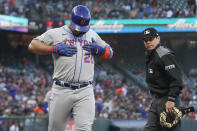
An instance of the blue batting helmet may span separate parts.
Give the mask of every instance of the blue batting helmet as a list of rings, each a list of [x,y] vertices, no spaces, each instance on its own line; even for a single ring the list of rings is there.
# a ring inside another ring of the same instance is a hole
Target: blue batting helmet
[[[71,25],[72,29],[82,32],[87,32],[90,28],[90,24],[89,24],[91,17],[89,9],[85,6],[81,5],[77,5],[79,6],[75,6],[72,10],[71,17]]]

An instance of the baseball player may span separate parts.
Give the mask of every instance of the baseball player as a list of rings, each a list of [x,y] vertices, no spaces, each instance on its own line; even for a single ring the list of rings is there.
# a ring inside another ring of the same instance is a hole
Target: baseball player
[[[91,127],[95,116],[95,101],[92,84],[94,72],[94,56],[99,56],[103,59],[110,59],[113,55],[113,51],[111,47],[104,41],[100,38],[96,32],[91,29],[89,24],[91,16],[89,11],[87,7],[82,5],[78,5],[72,9],[70,23],[59,28],[51,29],[47,31],[41,35],[33,39],[29,45],[29,50],[37,54],[52,54],[53,59],[54,63],[53,83],[52,88],[52,93],[50,97],[49,108],[49,124],[48,131],[65,131],[65,126],[66,120],[72,112],[75,121],[76,131],[91,131]]]

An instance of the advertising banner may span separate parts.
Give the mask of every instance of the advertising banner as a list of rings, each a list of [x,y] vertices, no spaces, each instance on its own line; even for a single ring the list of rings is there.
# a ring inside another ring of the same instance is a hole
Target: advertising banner
[[[159,32],[197,32],[197,19],[195,18],[165,18],[161,19],[128,19],[110,20],[92,20],[90,21],[91,27],[94,30],[98,33],[141,33],[145,28],[152,27],[156,28]],[[68,19],[66,22],[65,20],[65,24],[67,24],[69,23]]]
[[[11,16],[4,15],[0,15],[0,29],[13,31],[24,32],[28,32],[28,20],[27,18],[23,18]]]

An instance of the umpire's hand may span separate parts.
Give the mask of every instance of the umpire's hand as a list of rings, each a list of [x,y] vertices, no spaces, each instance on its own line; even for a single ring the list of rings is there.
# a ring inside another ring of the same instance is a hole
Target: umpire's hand
[[[174,105],[175,107],[175,103],[171,101],[167,101],[165,104],[166,108],[166,112],[172,112],[173,110]]]

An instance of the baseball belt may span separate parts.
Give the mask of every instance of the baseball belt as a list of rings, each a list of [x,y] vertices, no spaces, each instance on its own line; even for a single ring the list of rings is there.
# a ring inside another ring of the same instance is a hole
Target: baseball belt
[[[57,80],[56,79],[55,84],[60,86],[72,88],[70,89],[74,90],[78,89],[88,86],[90,84],[94,83],[91,81],[84,83],[75,85],[68,83],[63,82],[59,80]]]

